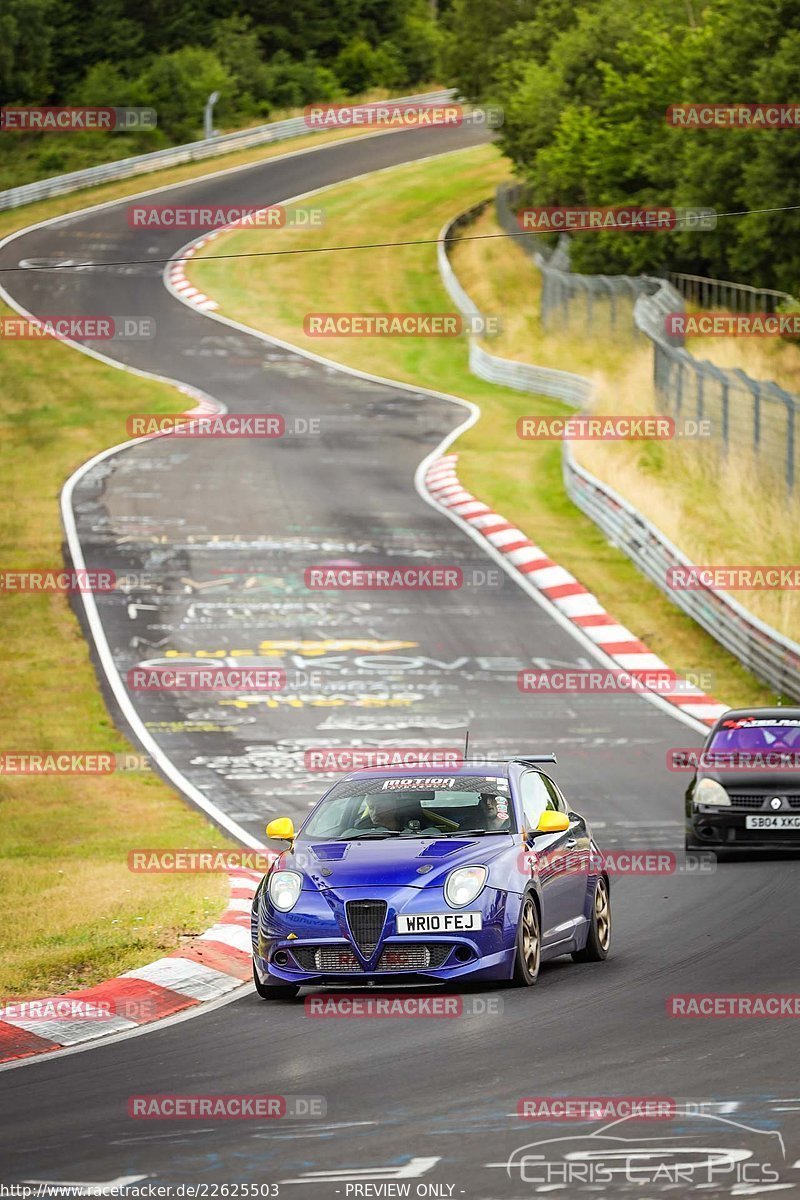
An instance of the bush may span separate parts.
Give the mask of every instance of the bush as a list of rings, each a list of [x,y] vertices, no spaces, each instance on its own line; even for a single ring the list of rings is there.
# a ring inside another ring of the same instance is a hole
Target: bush
[[[302,107],[314,101],[329,100],[337,97],[341,91],[337,77],[327,68],[318,63],[314,55],[309,55],[302,61],[293,61],[286,51],[278,51],[265,68],[266,94],[271,104],[278,108],[293,108]]]
[[[204,48],[187,46],[171,53],[156,56],[131,88],[137,98],[136,102],[156,108],[159,128],[177,143],[195,140],[202,135],[204,106],[211,92],[220,91],[224,97],[232,95],[235,85],[231,75],[214,52]]]
[[[396,47],[387,41],[375,50],[364,38],[355,38],[348,43],[335,59],[334,66],[335,73],[346,93],[357,94],[379,85],[391,88],[403,85],[407,78],[405,66]]]

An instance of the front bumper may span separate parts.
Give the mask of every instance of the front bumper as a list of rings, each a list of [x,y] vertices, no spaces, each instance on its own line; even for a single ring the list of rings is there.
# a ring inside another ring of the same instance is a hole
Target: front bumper
[[[338,894],[304,891],[296,908],[286,915],[276,912],[268,902],[261,901],[252,926],[254,961],[262,982],[279,984],[355,986],[440,984],[469,977],[478,980],[508,980],[512,974],[520,896],[486,887],[469,910],[482,912],[481,930],[438,935],[420,933],[397,934],[397,913],[414,914],[451,911],[444,902],[441,888],[428,891],[413,888],[368,890],[347,888]],[[345,904],[352,900],[374,900],[379,898],[387,901],[386,919],[373,953],[367,955],[358,947],[347,920]]]
[[[753,815],[746,810],[726,807],[694,806],[686,820],[686,836],[688,841],[701,848],[716,849],[772,849],[777,851],[800,850],[800,828],[793,830],[779,830],[747,829],[746,824],[747,815]],[[756,815],[764,815],[756,810]]]

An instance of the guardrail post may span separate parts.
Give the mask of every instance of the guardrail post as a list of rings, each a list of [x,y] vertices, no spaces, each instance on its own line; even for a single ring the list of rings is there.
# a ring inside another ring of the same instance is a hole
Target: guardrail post
[[[786,482],[789,493],[793,492],[795,465],[795,417],[797,406],[793,398],[788,394],[784,392],[787,417],[786,458]]]
[[[696,418],[698,423],[703,419],[704,407],[704,389],[705,375],[702,367],[698,364],[695,368],[696,394]]]

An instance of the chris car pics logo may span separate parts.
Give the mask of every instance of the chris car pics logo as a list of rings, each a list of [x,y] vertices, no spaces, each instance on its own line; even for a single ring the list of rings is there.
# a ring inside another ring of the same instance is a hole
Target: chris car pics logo
[[[773,1189],[783,1176],[786,1165],[785,1147],[781,1133],[759,1129],[703,1110],[703,1105],[686,1103],[677,1109],[674,1120],[660,1120],[656,1129],[635,1114],[606,1123],[590,1133],[570,1137],[550,1136],[532,1141],[513,1151],[506,1162],[490,1165],[504,1168],[510,1179],[547,1190],[635,1188],[644,1196],[643,1188],[673,1189],[682,1195],[701,1189],[725,1194],[760,1195],[760,1189]]]

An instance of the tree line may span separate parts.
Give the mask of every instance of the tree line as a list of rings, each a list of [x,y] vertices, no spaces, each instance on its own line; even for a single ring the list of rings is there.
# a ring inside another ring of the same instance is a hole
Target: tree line
[[[461,34],[448,44],[450,79],[473,99],[502,105],[506,116],[500,139],[534,205],[627,205],[710,206],[720,214],[799,204],[800,126],[774,129],[672,127],[664,117],[668,106],[711,102],[794,103],[800,113],[800,4],[792,0],[573,0],[455,0],[449,21]],[[574,269],[590,272],[652,272],[667,268],[774,287],[797,295],[800,282],[800,240],[796,237],[800,212],[719,216],[715,231],[657,233],[601,231],[571,239]]]
[[[227,128],[267,117],[274,111],[362,93],[374,88],[410,90],[435,78],[439,70],[443,31],[429,0],[293,0],[289,4],[275,0],[249,0],[244,9],[233,0],[79,0],[4,0],[0,13],[0,104],[142,106],[158,109],[158,130],[150,139],[166,145],[199,137],[204,101],[213,90],[221,93],[216,120]]]
[[[800,127],[773,130],[672,128],[664,117],[669,104],[744,101],[800,103],[800,4],[795,0],[437,0],[252,0],[138,0],[4,0],[0,15],[0,104],[140,105],[158,110],[158,129],[137,134],[1,135],[2,155],[32,179],[80,164],[81,145],[93,161],[201,137],[203,104],[211,91],[222,93],[214,118],[220,128],[237,128],[281,110],[381,89],[396,93],[436,83],[454,84],[470,100],[501,105],[506,116],[499,140],[535,205],[712,207],[720,213],[791,206],[797,201]],[[667,267],[796,291],[800,283],[800,242],[795,236],[797,212],[720,217],[715,231],[661,233],[600,231],[573,239],[573,266],[591,272],[653,272]],[[8,175],[0,161],[0,187]]]

